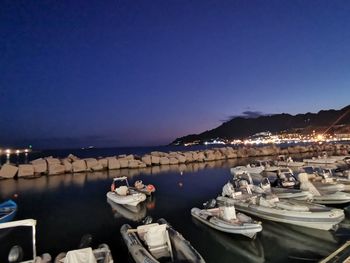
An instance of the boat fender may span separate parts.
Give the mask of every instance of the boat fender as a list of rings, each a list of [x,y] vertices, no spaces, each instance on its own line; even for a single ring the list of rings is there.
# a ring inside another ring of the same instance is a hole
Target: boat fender
[[[151,184],[148,184],[147,186],[147,190],[151,192],[154,192],[155,191],[155,187]]]
[[[112,183],[110,188],[113,193],[115,191],[115,187],[114,183]]]

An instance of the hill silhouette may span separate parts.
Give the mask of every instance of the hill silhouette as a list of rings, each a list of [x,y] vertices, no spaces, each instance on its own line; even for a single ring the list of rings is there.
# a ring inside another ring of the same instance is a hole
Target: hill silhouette
[[[193,134],[178,138],[170,144],[182,144],[197,141],[203,142],[204,141],[216,138],[229,139],[238,139],[245,138],[260,132],[267,131],[274,133],[285,131],[299,130],[300,132],[313,130],[333,132],[340,129],[344,129],[344,124],[347,128],[350,123],[350,105],[338,110],[331,109],[329,110],[322,110],[317,113],[309,113],[293,115],[285,113],[278,114],[249,117],[242,116],[234,117],[230,120],[223,123],[219,126],[211,130],[208,130],[199,134]]]

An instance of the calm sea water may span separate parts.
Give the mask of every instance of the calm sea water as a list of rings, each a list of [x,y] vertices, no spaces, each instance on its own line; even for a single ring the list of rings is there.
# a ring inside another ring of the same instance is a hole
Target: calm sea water
[[[254,241],[240,236],[226,234],[213,230],[191,218],[190,210],[193,206],[201,207],[203,202],[215,197],[220,193],[223,185],[230,177],[229,168],[236,165],[247,163],[249,159],[210,162],[206,163],[155,167],[135,170],[127,169],[89,173],[82,173],[53,176],[44,176],[36,179],[0,180],[0,201],[11,198],[17,202],[19,208],[15,219],[33,218],[37,220],[37,249],[39,253],[47,252],[54,256],[61,252],[77,248],[82,236],[88,233],[93,236],[93,246],[106,242],[110,247],[116,262],[133,262],[122,240],[119,230],[122,224],[127,223],[135,227],[144,216],[149,215],[156,219],[163,217],[188,239],[208,262],[304,262],[317,261],[333,251],[350,237],[350,230],[344,229],[333,232],[314,230],[283,224],[263,221],[263,230]],[[113,177],[122,175],[128,176],[130,183],[141,180],[145,183],[151,183],[155,185],[157,190],[154,196],[146,201],[137,212],[132,212],[118,205],[112,205],[107,202],[106,194],[109,189]],[[30,231],[22,229],[15,229],[11,231],[0,232],[0,262],[7,262],[7,253],[12,245],[19,244],[24,247],[26,258],[31,256],[30,237]],[[90,152],[86,156],[76,154],[82,157],[97,156],[95,152]],[[65,156],[66,152],[57,153],[53,156]],[[129,152],[140,154],[140,148],[139,151]]]

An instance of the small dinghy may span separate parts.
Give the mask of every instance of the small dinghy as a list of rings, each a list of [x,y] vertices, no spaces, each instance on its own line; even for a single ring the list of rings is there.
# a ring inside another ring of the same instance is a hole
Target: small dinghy
[[[120,231],[124,241],[127,246],[130,253],[136,263],[149,263],[170,262],[193,263],[203,263],[205,262],[201,255],[196,251],[186,239],[166,222],[164,219],[159,219],[157,223],[153,223],[139,226],[135,229],[131,229],[130,225],[126,224],[122,226]]]
[[[251,218],[241,213],[236,213],[234,206],[230,205],[231,206],[223,206],[215,208],[207,209],[192,208],[191,211],[192,216],[203,223],[213,228],[223,232],[235,234],[240,234],[246,236],[250,238],[254,238],[258,232],[262,231],[262,227],[260,222],[255,221]]]
[[[118,178],[114,178],[111,186],[111,190],[107,194],[107,198],[112,201],[118,204],[125,205],[136,206],[140,203],[146,200],[146,195],[142,193],[136,191],[130,188],[126,177],[120,177]],[[123,182],[127,185],[123,185],[118,187],[115,186],[115,182]]]
[[[143,193],[147,195],[151,195],[157,189],[153,186],[155,185],[149,184],[147,185],[143,184],[142,180],[137,180],[134,185],[134,187],[130,187],[130,189],[132,189],[138,192],[139,192]]]
[[[13,201],[11,199],[0,204],[0,223],[8,222],[9,221],[13,220],[17,210],[17,204]]]

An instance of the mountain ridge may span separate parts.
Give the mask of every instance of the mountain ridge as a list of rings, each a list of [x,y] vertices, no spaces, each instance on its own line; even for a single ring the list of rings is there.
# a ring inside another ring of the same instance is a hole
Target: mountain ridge
[[[208,130],[198,134],[191,134],[175,139],[171,144],[173,145],[189,143],[194,141],[198,141],[202,142],[208,140],[216,138],[227,139],[239,139],[248,137],[260,132],[269,131],[273,133],[298,129],[307,130],[313,129],[334,132],[334,128],[328,129],[333,125],[350,125],[350,104],[338,110],[333,109],[325,110],[320,110],[319,112],[315,113],[308,112],[303,114],[301,113],[294,115],[286,113],[263,115],[256,117],[251,117],[237,116],[223,123],[214,129]]]

